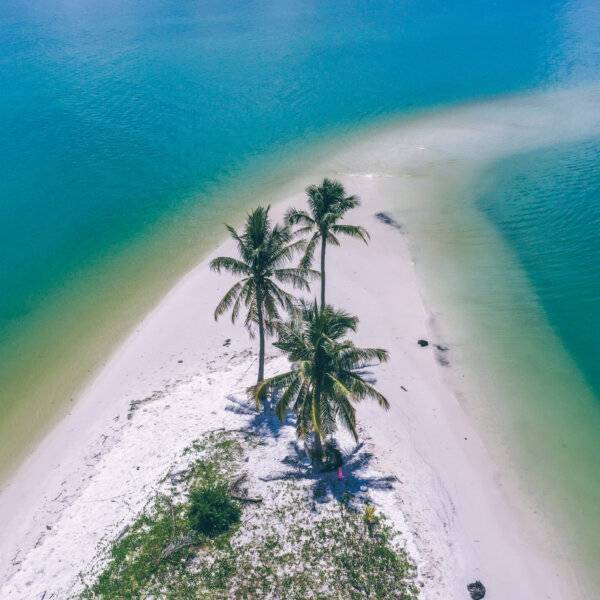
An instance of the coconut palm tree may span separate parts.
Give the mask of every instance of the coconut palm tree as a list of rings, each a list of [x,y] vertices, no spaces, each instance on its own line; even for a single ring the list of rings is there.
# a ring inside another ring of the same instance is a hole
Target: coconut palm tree
[[[339,422],[357,439],[356,414],[354,404],[366,398],[374,398],[384,410],[390,408],[387,399],[365,380],[363,370],[374,361],[383,362],[389,360],[387,351],[377,348],[359,348],[346,338],[348,332],[355,331],[358,323],[357,317],[329,306],[319,307],[316,300],[310,304],[303,303],[291,322],[278,325],[278,341],[274,345],[286,353],[292,365],[291,370],[263,381],[253,388],[253,394],[259,404],[275,391],[282,392],[275,407],[279,420],[284,420],[290,408],[297,417],[297,434],[302,440],[314,433],[315,454],[321,457],[323,445],[327,438],[334,433]]]
[[[239,234],[233,227],[226,225],[231,236],[236,241],[239,258],[227,257],[218,257],[210,262],[210,268],[217,272],[226,271],[242,278],[231,287],[218,304],[214,312],[215,321],[230,308],[232,322],[236,322],[242,303],[246,309],[245,325],[253,336],[256,325],[259,335],[258,380],[259,384],[264,378],[265,336],[273,331],[274,325],[280,316],[279,309],[291,311],[294,307],[296,301],[294,297],[277,284],[280,283],[290,284],[296,288],[309,290],[309,279],[318,277],[318,273],[309,269],[285,266],[293,257],[296,252],[301,252],[306,244],[302,241],[292,242],[293,237],[289,226],[271,225],[269,218],[269,208],[258,207],[248,215],[243,233]]]
[[[315,250],[320,240],[321,291],[320,298],[322,307],[325,307],[325,294],[326,280],[325,263],[327,242],[338,247],[340,243],[337,236],[341,234],[360,239],[368,244],[369,234],[363,227],[340,223],[347,211],[358,206],[360,202],[356,196],[346,196],[344,188],[340,182],[325,178],[320,186],[312,185],[306,189],[310,212],[291,208],[286,215],[286,223],[292,226],[297,225],[301,226],[295,234],[301,235],[306,234],[310,235],[300,266],[307,269],[312,263]]]

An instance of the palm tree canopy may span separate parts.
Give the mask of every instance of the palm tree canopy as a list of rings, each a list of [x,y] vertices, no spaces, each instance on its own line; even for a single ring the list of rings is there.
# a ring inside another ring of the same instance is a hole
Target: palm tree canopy
[[[296,253],[305,249],[305,241],[294,241],[289,226],[271,225],[268,212],[270,208],[259,207],[248,215],[243,232],[239,234],[232,226],[226,226],[232,238],[236,241],[238,257],[218,257],[211,261],[210,269],[217,272],[225,271],[242,278],[227,291],[216,308],[214,314],[215,321],[231,308],[231,322],[235,322],[243,305],[247,310],[245,325],[251,332],[258,319],[257,310],[257,300],[260,299],[265,313],[265,324],[269,332],[273,331],[274,324],[280,317],[279,309],[291,311],[295,305],[295,298],[278,284],[290,284],[295,288],[309,290],[309,280],[318,277],[318,273],[308,268],[294,268],[286,266]]]
[[[291,226],[296,225],[300,226],[295,235],[310,235],[301,263],[302,267],[308,267],[312,262],[316,247],[320,239],[325,239],[327,243],[338,246],[340,245],[337,235],[341,234],[360,239],[366,243],[369,239],[369,234],[363,227],[339,223],[344,217],[346,212],[360,205],[359,199],[355,196],[347,196],[343,186],[340,182],[325,178],[320,186],[314,185],[308,186],[306,190],[310,212],[292,208],[286,214],[286,223]]]
[[[321,309],[316,302],[309,304],[304,303],[291,322],[280,325],[278,329],[278,340],[274,345],[286,353],[292,365],[292,370],[263,381],[252,389],[256,402],[261,403],[270,392],[281,391],[276,407],[277,416],[283,421],[290,408],[296,415],[298,436],[304,438],[314,431],[322,440],[335,431],[339,422],[357,438],[356,416],[354,404],[366,398],[374,398],[384,410],[390,408],[387,399],[364,379],[364,369],[374,362],[384,362],[388,360],[388,352],[378,348],[359,348],[346,338],[348,332],[355,331],[359,321],[356,317],[327,305]]]

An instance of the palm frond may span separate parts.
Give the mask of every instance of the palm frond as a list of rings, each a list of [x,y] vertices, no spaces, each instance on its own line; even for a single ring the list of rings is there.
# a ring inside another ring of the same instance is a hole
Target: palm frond
[[[287,306],[293,306],[296,301],[295,297],[284,290],[271,279],[266,285],[266,292],[265,299],[272,303],[277,311],[277,304],[279,307],[287,310]]]
[[[328,232],[326,239],[327,239],[327,243],[332,245],[335,246],[340,246],[340,242],[334,234],[330,232]]]
[[[260,406],[266,397],[270,394],[284,386],[289,385],[296,375],[295,375],[294,371],[289,371],[273,377],[265,379],[256,385],[249,388],[248,393],[253,397],[257,404],[257,406]]]
[[[335,391],[337,392],[336,397],[336,405],[338,409],[338,417],[346,429],[350,431],[356,442],[358,439],[358,435],[356,427],[356,412],[349,399],[353,397],[352,392],[345,387],[340,381],[332,377],[334,384]]]
[[[313,232],[315,228],[315,227],[311,225],[309,226],[305,226],[295,230],[294,232],[294,236],[297,237],[303,236],[306,234]]]
[[[353,345],[350,345],[340,350],[340,361],[347,365],[352,365],[352,368],[363,368],[373,361],[381,363],[389,361],[389,354],[386,350],[378,348],[359,348]]]
[[[214,317],[215,321],[225,312],[229,309],[232,304],[238,300],[241,291],[243,286],[243,282],[238,282],[231,287],[226,293],[221,300],[217,306],[214,312]],[[232,320],[235,321],[235,316],[233,316],[237,314],[232,312]]]
[[[341,199],[338,204],[339,210],[344,213],[350,210],[359,206],[361,202],[357,196],[351,195],[353,196],[348,196]]]
[[[250,270],[247,264],[237,259],[230,257],[217,257],[210,262],[209,265],[211,270],[219,273],[224,270],[236,275],[248,275]]]
[[[305,250],[307,243],[304,239],[288,244],[279,246],[277,249],[269,259],[270,267],[276,268],[282,263],[291,260],[295,254]]]
[[[309,278],[314,280],[315,278],[319,277],[319,273],[311,269],[291,268],[274,269],[273,275],[276,280],[282,283],[288,283],[292,284],[294,288],[301,289],[308,291],[310,290]]]
[[[277,403],[275,409],[277,417],[281,422],[285,421],[288,412],[291,404],[292,406],[295,402],[297,397],[300,392],[303,385],[303,381],[297,372],[292,372],[294,376],[289,383],[287,387]]]
[[[350,388],[354,396],[357,400],[361,400],[367,398],[375,399],[382,408],[388,410],[390,406],[388,401],[383,394],[378,391],[370,384],[365,381],[359,374],[352,372],[348,372],[347,375],[350,381]]]
[[[290,208],[286,213],[284,218],[284,222],[288,225],[292,226],[300,224],[306,227],[311,227],[315,224],[314,220],[306,211],[293,208]]]
[[[231,319],[232,323],[235,323],[239,314],[240,308],[241,310],[242,299],[244,296],[243,289],[242,289],[235,300],[231,310]],[[239,283],[243,285],[246,283],[246,279]]]
[[[370,236],[366,229],[360,226],[351,225],[345,224],[336,224],[331,227],[331,231],[336,234],[343,234],[350,237],[361,240],[366,243],[368,243]]]
[[[320,239],[320,232],[315,232],[308,242],[305,249],[304,254],[299,264],[299,268],[305,269],[309,269],[311,266],[314,258],[314,254],[318,243]]]
[[[225,226],[229,233],[232,238],[237,242],[238,250],[239,254],[245,259],[247,258],[247,250],[246,245],[244,240],[231,225],[226,224]]]

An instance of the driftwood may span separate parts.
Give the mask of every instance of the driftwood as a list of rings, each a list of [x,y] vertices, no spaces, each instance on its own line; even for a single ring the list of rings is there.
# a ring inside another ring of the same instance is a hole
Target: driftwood
[[[244,473],[243,473],[239,476],[229,485],[230,491],[235,491],[239,490],[240,485],[246,480],[248,475],[245,471]]]
[[[252,497],[247,495],[247,489],[241,489],[242,484],[248,477],[247,473],[242,473],[233,481],[229,487],[230,496],[234,499],[246,503],[261,503],[264,499],[261,497]]]
[[[255,432],[248,429],[230,429],[226,430],[223,428],[227,433],[239,433],[243,435],[251,436],[256,437],[261,437],[263,436],[259,433]]]
[[[194,545],[196,542],[196,537],[192,535],[187,535],[172,542],[165,547],[161,553],[159,560],[163,560],[168,558],[181,549],[188,546]]]
[[[263,498],[261,497],[239,496],[240,495],[231,494],[231,498],[232,498],[241,502],[248,503],[259,503],[263,502]]]
[[[130,529],[130,525],[128,524],[123,527],[123,528],[119,533],[117,536],[115,541],[118,541],[122,539]]]
[[[139,407],[147,403],[155,401],[161,399],[168,392],[168,388],[159,390],[155,390],[151,395],[144,398],[138,399],[131,401],[129,407],[127,415],[127,420],[131,420],[134,414]]]
[[[182,470],[173,473],[169,473],[167,476],[171,481],[172,484],[182,483],[190,471],[192,469],[188,468]]]

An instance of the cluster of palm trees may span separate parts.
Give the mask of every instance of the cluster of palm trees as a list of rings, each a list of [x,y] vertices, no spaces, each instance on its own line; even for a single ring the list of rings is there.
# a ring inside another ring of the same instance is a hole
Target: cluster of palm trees
[[[354,403],[366,398],[374,398],[384,409],[389,407],[388,401],[364,378],[364,371],[370,364],[387,361],[388,353],[380,348],[359,348],[346,336],[357,329],[358,318],[326,303],[326,245],[339,245],[339,235],[345,235],[368,242],[369,234],[363,227],[341,223],[347,212],[360,204],[356,196],[347,196],[342,183],[324,178],[320,186],[312,185],[306,189],[309,210],[289,209],[282,224],[271,225],[268,208],[258,207],[248,215],[243,232],[239,233],[231,226],[226,227],[237,244],[238,257],[217,257],[209,265],[217,272],[226,271],[240,278],[224,296],[215,309],[215,320],[230,309],[232,322],[236,321],[243,306],[245,313],[245,325],[253,336],[258,329],[259,343],[257,384],[249,389],[258,406],[267,406],[271,399],[276,399],[275,412],[282,422],[291,410],[295,414],[298,437],[304,440],[313,439],[313,456],[322,457],[324,444],[330,441],[340,423],[357,439],[356,413]],[[290,371],[264,379],[265,341],[267,336],[276,336],[275,346],[286,354],[291,364]],[[281,286],[289,285],[300,291],[309,292],[311,283],[320,278],[320,303],[297,298]],[[312,269],[315,252],[320,244],[320,272]],[[298,254],[300,259],[295,266],[290,263]]]

